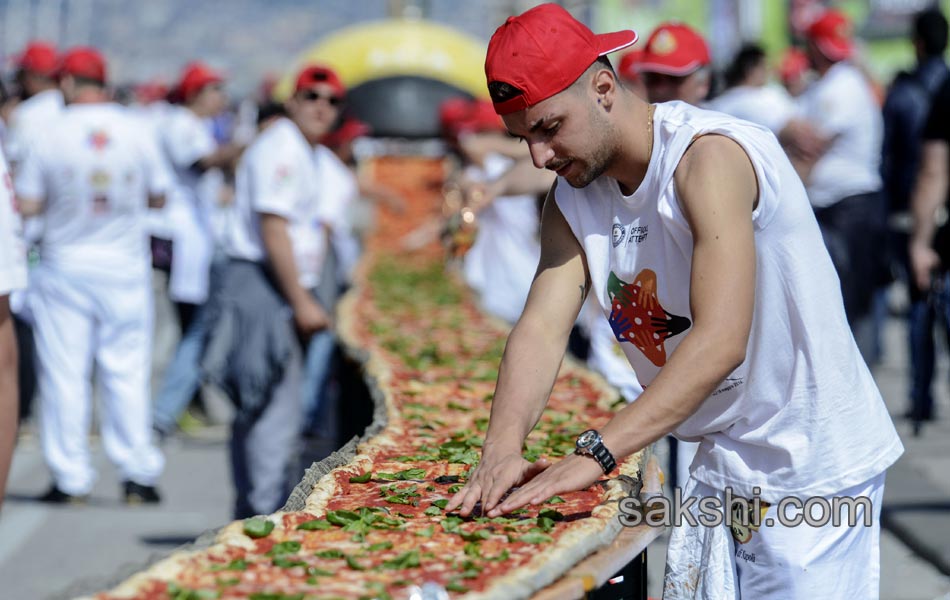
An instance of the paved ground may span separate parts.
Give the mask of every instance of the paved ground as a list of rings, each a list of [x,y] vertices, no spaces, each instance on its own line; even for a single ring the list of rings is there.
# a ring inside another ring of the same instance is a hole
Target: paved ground
[[[161,487],[165,500],[159,507],[128,507],[120,502],[119,484],[97,441],[93,440],[100,479],[89,505],[82,507],[50,507],[31,500],[46,489],[49,481],[35,437],[27,435],[18,443],[5,506],[0,521],[0,578],[3,598],[26,600],[63,597],[63,590],[76,588],[77,582],[103,581],[119,572],[123,565],[142,564],[230,520],[231,492],[226,456],[227,430],[214,426],[189,437],[173,439],[165,447],[168,463]],[[946,566],[950,544],[950,391],[946,384],[948,369],[945,357],[939,369],[943,381],[938,392],[940,421],[925,429],[921,438],[913,438],[905,422],[898,423],[908,454],[889,472],[885,508],[892,531],[885,531],[882,540],[882,598],[886,600],[950,600],[950,579],[934,565]],[[902,325],[896,319],[888,324],[886,341],[888,356],[875,373],[893,414],[901,414],[906,383]],[[650,548],[651,595],[658,597],[665,547],[662,539]]]

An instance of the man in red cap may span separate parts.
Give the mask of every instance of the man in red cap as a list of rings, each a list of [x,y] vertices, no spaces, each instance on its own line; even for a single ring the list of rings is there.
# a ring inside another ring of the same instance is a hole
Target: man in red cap
[[[209,295],[212,266],[217,243],[214,224],[220,210],[219,197],[225,173],[233,170],[244,146],[231,143],[218,144],[212,132],[212,120],[226,109],[227,100],[222,87],[224,79],[222,75],[201,62],[191,62],[184,69],[174,94],[181,104],[170,107],[164,112],[157,130],[164,155],[175,171],[177,183],[163,212],[172,247],[168,293],[177,310],[182,337],[174,356],[168,366],[154,406],[154,428],[163,437],[175,431],[179,417],[200,387],[200,380],[197,365],[208,322],[202,308]]]
[[[333,70],[316,64],[303,69],[297,76],[293,94],[285,103],[286,114],[267,127],[243,153],[236,172],[234,216],[225,234],[224,247],[229,260],[209,308],[214,318],[202,364],[207,375],[230,394],[238,409],[233,426],[231,459],[236,495],[234,512],[237,518],[273,512],[284,503],[290,488],[289,470],[297,467],[295,453],[303,418],[301,398],[303,349],[318,335],[329,336],[330,310],[314,297],[323,277],[332,276],[324,270],[328,241],[328,226],[336,216],[326,202],[314,156],[315,148],[337,120],[345,89]]]
[[[710,55],[706,42],[700,34],[685,24],[674,22],[660,24],[650,35],[636,68],[642,74],[650,102],[664,102],[672,100],[680,100],[698,106],[707,98],[710,88]]]
[[[22,100],[11,114],[5,146],[13,169],[22,158],[27,149],[34,127],[44,125],[63,108],[63,100],[56,78],[58,63],[55,46],[42,42],[36,41],[28,44],[17,60],[17,72],[16,76],[20,89]]]
[[[798,100],[799,112],[796,122],[780,135],[801,174],[840,279],[846,313],[854,335],[865,359],[872,362],[877,360],[879,335],[873,311],[875,293],[888,281],[889,267],[886,254],[886,208],[880,171],[883,119],[873,91],[862,71],[854,63],[855,46],[850,22],[842,13],[828,9],[813,22],[806,32],[808,57],[817,74],[817,79]],[[812,143],[816,135],[821,144]]]
[[[620,62],[617,69],[617,74],[625,84],[635,93],[642,98],[647,98],[648,94],[645,85],[644,78],[639,69],[639,65],[643,57],[643,50],[635,49],[626,52],[621,55]]]
[[[666,598],[758,598],[876,597],[879,515],[885,470],[904,451],[876,386],[848,330],[837,280],[801,182],[772,133],[762,127],[682,103],[648,104],[620,85],[605,56],[636,41],[633,31],[596,35],[557,5],[545,4],[507,21],[491,38],[485,63],[489,92],[509,131],[525,140],[535,164],[559,175],[542,211],[541,257],[524,312],[510,334],[501,365],[480,462],[463,489],[445,507],[469,516],[478,502],[488,518],[574,490],[586,489],[615,468],[616,462],[674,431],[677,437],[700,442],[682,498],[711,500],[718,516],[706,527],[687,517],[698,515],[695,503],[677,507],[667,561]],[[553,464],[545,458],[531,463],[521,456],[524,441],[542,415],[560,365],[571,327],[588,293],[594,295],[645,390],[637,400],[577,438],[576,451]],[[868,496],[858,513],[868,518],[859,526],[793,527],[785,501]],[[767,502],[763,522],[725,524],[729,496]]]
[[[108,101],[105,59],[93,48],[79,47],[63,55],[57,72],[67,107],[36,137],[14,181],[24,215],[44,215],[44,228],[39,243],[40,263],[32,272],[26,303],[35,328],[41,416],[39,423],[44,454],[55,481],[41,500],[57,503],[82,501],[92,491],[96,475],[90,459],[88,438],[91,410],[90,366],[94,361],[104,402],[101,432],[106,452],[121,474],[124,498],[128,503],[159,502],[155,486],[165,461],[151,441],[149,377],[152,315],[150,258],[146,228],[147,207],[161,205],[172,181],[152,137],[142,135],[140,122],[124,108]]]

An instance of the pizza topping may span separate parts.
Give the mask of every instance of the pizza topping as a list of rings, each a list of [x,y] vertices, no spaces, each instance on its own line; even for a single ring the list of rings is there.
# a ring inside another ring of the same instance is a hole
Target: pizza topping
[[[256,517],[244,520],[243,528],[243,532],[251,538],[262,538],[267,536],[273,531],[275,524],[271,521],[263,518]]]
[[[349,483],[368,483],[372,476],[372,472],[369,471],[359,476],[354,476],[349,478]]]

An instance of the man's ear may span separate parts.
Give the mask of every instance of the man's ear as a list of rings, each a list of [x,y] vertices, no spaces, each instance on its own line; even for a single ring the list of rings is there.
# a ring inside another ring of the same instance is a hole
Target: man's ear
[[[594,74],[591,84],[596,95],[599,104],[608,110],[615,100],[617,88],[617,82],[613,73],[608,69],[604,68],[599,70]]]

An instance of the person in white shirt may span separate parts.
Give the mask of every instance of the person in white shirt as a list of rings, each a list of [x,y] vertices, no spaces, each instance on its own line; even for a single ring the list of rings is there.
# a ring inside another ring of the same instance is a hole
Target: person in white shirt
[[[176,429],[178,419],[200,387],[200,374],[197,366],[208,323],[203,307],[208,297],[216,243],[213,222],[217,202],[204,191],[221,177],[221,170],[232,171],[244,147],[231,143],[219,145],[212,134],[210,120],[226,109],[226,98],[222,88],[223,76],[199,61],[186,65],[175,92],[182,104],[169,107],[159,127],[161,146],[177,177],[177,183],[164,210],[172,235],[172,255],[168,293],[177,310],[182,337],[171,361],[167,367],[154,404],[154,427],[160,436],[167,436]]]
[[[17,61],[17,79],[23,99],[11,113],[8,126],[5,150],[14,171],[26,152],[32,137],[36,135],[35,128],[44,127],[62,110],[64,104],[63,97],[56,80],[57,56],[55,47],[44,42],[34,41],[27,45]]]
[[[303,345],[330,326],[330,312],[313,295],[322,278],[327,247],[327,224],[334,221],[334,211],[322,201],[322,186],[314,157],[314,148],[337,120],[340,101],[338,79],[331,69],[314,65],[300,71],[293,93],[285,105],[287,115],[271,123],[244,152],[236,172],[234,217],[227,232],[225,247],[230,260],[222,275],[222,284],[210,298],[213,323],[203,364],[206,374],[229,394],[237,407],[231,442],[232,469],[236,490],[235,517],[272,513],[282,505],[299,473],[289,474],[294,467],[302,416],[300,384]]]
[[[59,503],[80,501],[91,493],[96,478],[87,441],[92,413],[91,372],[95,362],[103,403],[100,426],[104,449],[119,471],[126,502],[159,502],[156,484],[165,461],[151,441],[149,380],[152,317],[150,263],[146,222],[147,207],[161,204],[172,182],[153,137],[141,133],[140,122],[124,108],[109,101],[105,90],[106,67],[104,58],[93,48],[79,47],[64,54],[59,68],[60,84],[67,102],[66,108],[32,144],[17,173],[16,188],[24,215],[43,214],[46,223],[39,243],[40,263],[32,272],[26,303],[34,326],[39,373],[40,430],[43,452],[53,477],[53,485],[41,500]]]
[[[765,126],[777,136],[796,115],[796,106],[783,87],[769,85],[765,51],[756,44],[745,44],[736,54],[725,73],[725,81],[727,88],[724,92],[707,103],[706,108],[724,113]]]
[[[5,157],[0,151],[0,507],[2,504],[10,465],[17,435],[18,403],[17,347],[9,300],[11,292],[25,288],[27,281],[25,246],[22,237],[20,218]]]
[[[801,182],[774,136],[761,126],[679,102],[650,105],[620,85],[605,55],[635,42],[632,30],[596,35],[556,4],[544,4],[509,20],[494,33],[487,50],[486,77],[492,98],[510,133],[524,139],[536,164],[558,174],[542,214],[542,257],[525,310],[506,342],[480,462],[463,488],[444,508],[468,516],[481,501],[481,514],[489,519],[568,491],[585,489],[613,471],[617,461],[671,433],[701,443],[682,496],[713,499],[712,520],[673,528],[667,559],[664,598],[871,598],[878,594],[879,514],[886,468],[904,451],[876,385],[849,332],[835,273]],[[523,442],[541,416],[558,371],[571,327],[588,293],[597,298],[645,391],[600,428],[579,435],[576,452],[554,463],[543,459],[531,464],[522,455]],[[778,517],[778,504],[785,498],[838,497],[868,497],[857,509],[858,525],[793,526]],[[727,527],[723,513],[728,495],[769,503],[762,520]]]
[[[841,283],[846,313],[853,333],[866,360],[873,362],[877,359],[877,325],[872,310],[875,291],[888,282],[889,268],[886,253],[886,203],[882,190],[880,168],[883,121],[881,110],[866,76],[854,63],[855,47],[847,17],[837,11],[827,10],[808,28],[808,57],[819,76],[799,99],[799,123],[786,126],[781,138],[803,180]]]

